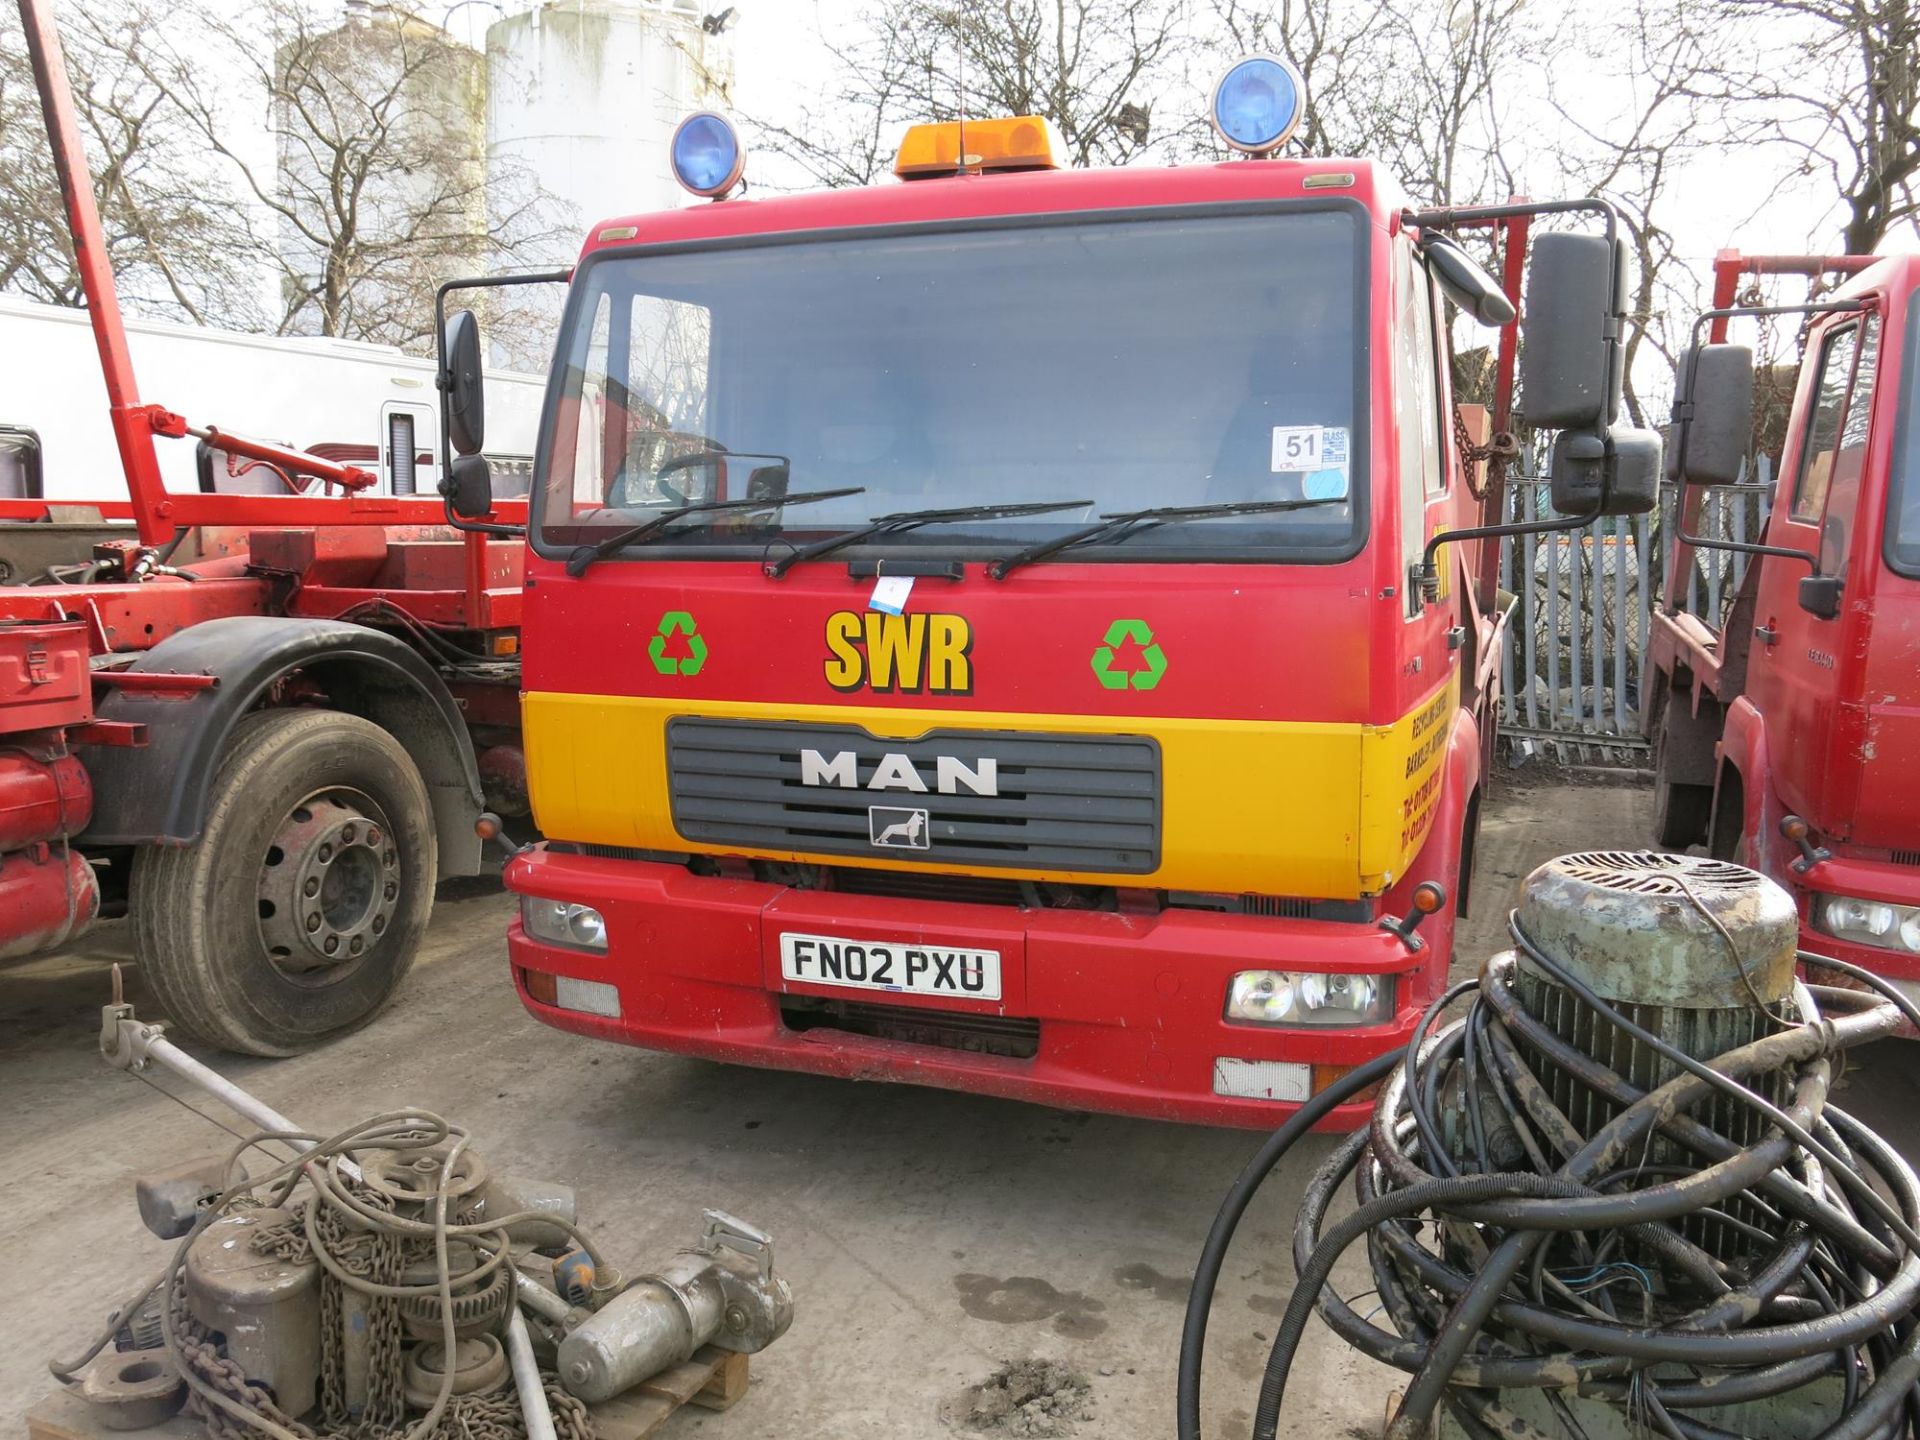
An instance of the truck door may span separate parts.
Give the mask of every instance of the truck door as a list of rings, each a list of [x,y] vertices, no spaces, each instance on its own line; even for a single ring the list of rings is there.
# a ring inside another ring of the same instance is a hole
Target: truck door
[[[1842,685],[1850,673],[1848,635],[1862,622],[1844,598],[1839,616],[1826,620],[1801,607],[1798,586],[1807,569],[1795,562],[1769,558],[1763,562],[1755,612],[1758,622],[1749,678],[1751,696],[1765,718],[1773,783],[1784,803],[1824,833],[1844,836],[1851,797],[1836,794],[1833,758],[1840,736]],[[1771,543],[1817,552],[1823,574],[1848,575],[1879,349],[1879,317],[1868,313],[1831,325],[1819,339],[1817,362],[1803,392],[1799,424],[1785,456],[1770,527]]]

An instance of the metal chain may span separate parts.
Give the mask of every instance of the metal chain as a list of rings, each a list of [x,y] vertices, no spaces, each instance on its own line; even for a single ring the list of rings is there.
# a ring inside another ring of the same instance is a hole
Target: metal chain
[[[1486,445],[1477,445],[1472,441],[1460,406],[1453,409],[1454,435],[1464,477],[1469,490],[1475,500],[1485,502],[1496,480],[1504,477],[1504,470],[1514,453],[1511,437],[1502,434],[1492,436]],[[1486,463],[1484,479],[1476,479],[1482,462]]]
[[[187,1308],[183,1277],[171,1293],[177,1363],[236,1404],[306,1440],[396,1440],[407,1433],[403,1367],[404,1328],[397,1299],[368,1296],[369,1395],[360,1418],[350,1419],[345,1405],[343,1330],[344,1286],[324,1271],[321,1280],[320,1429],[287,1416],[265,1387],[252,1382]],[[398,1284],[410,1261],[431,1250],[396,1235],[349,1229],[344,1218],[328,1210],[315,1222],[330,1256],[348,1273],[384,1284]],[[515,1390],[510,1386],[493,1394],[453,1397],[433,1430],[412,1440],[525,1440],[527,1430]],[[595,1426],[586,1405],[547,1376],[542,1376],[558,1440],[595,1440]],[[295,1263],[311,1262],[311,1247],[300,1223],[290,1220],[260,1228],[250,1241],[254,1251]],[[204,1425],[211,1440],[262,1440],[264,1433],[190,1392],[185,1413]],[[385,1199],[363,1191],[359,1197],[381,1205]]]

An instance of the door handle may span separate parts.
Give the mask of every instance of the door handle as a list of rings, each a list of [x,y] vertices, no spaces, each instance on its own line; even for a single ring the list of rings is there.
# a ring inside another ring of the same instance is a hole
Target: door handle
[[[1772,646],[1778,643],[1780,633],[1770,624],[1755,627],[1753,634],[1763,645]]]

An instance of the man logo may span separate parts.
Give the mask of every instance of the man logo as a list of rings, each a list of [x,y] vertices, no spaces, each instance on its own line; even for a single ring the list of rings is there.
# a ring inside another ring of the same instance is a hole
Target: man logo
[[[865,689],[878,693],[902,693],[964,696],[972,693],[971,632],[966,618],[950,614],[889,614],[870,610],[865,612],[841,611],[827,617],[825,639],[829,654],[823,666],[826,684],[843,694]]]
[[[924,850],[930,848],[928,829],[928,812],[923,809],[876,807],[869,807],[870,844],[877,848],[911,848]]]
[[[940,794],[959,794],[964,790],[978,796],[998,797],[997,757],[981,757],[971,764],[959,757],[942,755],[934,757],[935,787]],[[838,751],[830,757],[818,749],[804,748],[800,755],[802,785],[859,788],[858,758],[853,750]],[[872,790],[901,790],[928,794],[929,786],[909,755],[892,752],[880,755],[864,788]]]

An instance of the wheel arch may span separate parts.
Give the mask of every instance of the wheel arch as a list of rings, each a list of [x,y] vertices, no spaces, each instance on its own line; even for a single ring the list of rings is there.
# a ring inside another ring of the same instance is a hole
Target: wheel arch
[[[1463,822],[1460,857],[1458,867],[1458,914],[1464,918],[1470,918],[1479,831],[1483,786],[1476,784],[1468,799]]]
[[[1772,800],[1767,739],[1763,715],[1743,696],[1729,706],[1716,769],[1709,850],[1717,858],[1731,859],[1742,833],[1752,836],[1752,862],[1757,868],[1770,869],[1777,816],[1768,813],[1778,805]]]
[[[1429,878],[1449,888],[1450,909],[1461,916],[1472,884],[1464,867],[1471,865],[1483,776],[1480,769],[1482,731],[1472,712],[1462,708],[1456,711],[1454,727],[1442,763],[1444,779],[1433,805],[1431,824],[1419,851],[1396,881],[1397,885]]]
[[[312,676],[328,690],[329,708],[359,715],[387,731],[405,748],[427,786],[433,810],[441,878],[477,871],[481,845],[472,828],[482,806],[480,780],[464,717],[445,683],[415,650],[389,634],[344,621],[242,615],[206,621],[165,640],[133,663],[135,672],[211,675],[217,684],[182,694],[124,689],[111,691],[98,709],[102,719],[142,724],[147,738],[144,747],[96,747],[86,757],[96,796],[95,816],[80,842],[92,846],[194,843],[205,828],[208,784],[237,721],[257,707],[275,682],[298,670]]]

